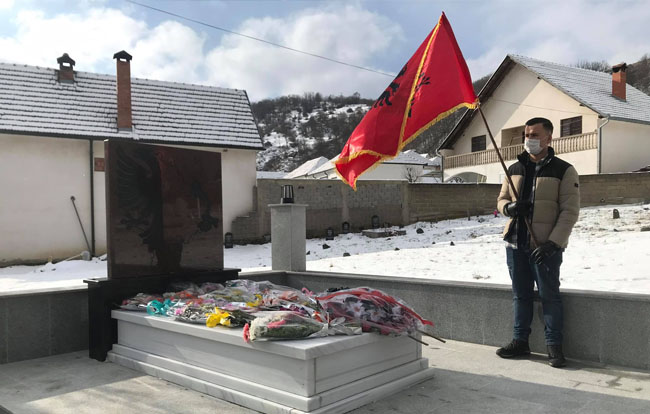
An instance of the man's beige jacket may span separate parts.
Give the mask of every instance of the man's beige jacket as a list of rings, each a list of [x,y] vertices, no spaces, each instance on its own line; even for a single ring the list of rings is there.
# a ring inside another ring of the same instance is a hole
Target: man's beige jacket
[[[543,161],[534,181],[533,200],[533,209],[531,226],[539,244],[549,240],[561,247],[566,248],[573,227],[578,220],[580,207],[579,176],[575,168],[567,162],[555,157],[553,149],[549,146],[549,154]],[[516,188],[519,195],[525,180],[525,163],[530,156],[525,152],[518,156],[518,161],[509,167],[508,171]],[[503,183],[497,202],[498,211],[505,215],[504,210],[505,206],[516,199],[506,178]],[[516,229],[515,220],[511,218],[506,225],[503,234],[504,240]]]

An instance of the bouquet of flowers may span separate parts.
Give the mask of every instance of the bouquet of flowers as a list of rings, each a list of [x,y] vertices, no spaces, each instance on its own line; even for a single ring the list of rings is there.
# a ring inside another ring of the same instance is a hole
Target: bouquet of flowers
[[[385,335],[391,335],[395,336],[406,335],[413,337],[418,332],[422,332],[424,325],[433,325],[433,323],[421,317],[400,299],[393,297],[379,290],[366,287],[351,289],[346,289],[327,294],[316,298],[323,311],[327,313],[330,319],[343,318],[349,322],[356,322],[360,324],[364,332],[375,332]]]
[[[169,309],[167,311],[167,315],[175,318],[175,320],[182,322],[198,324],[206,324],[209,314],[214,311],[214,303],[206,302],[202,303],[196,302],[192,302],[188,303],[178,302]]]
[[[324,336],[328,336],[328,325],[297,313],[288,311],[274,311],[258,317],[249,324],[244,325],[244,340],[247,342],[265,340],[296,339],[300,339]]]
[[[261,308],[268,310],[280,310],[296,312],[306,316],[312,316],[317,308],[317,304],[310,292],[305,289],[303,291],[288,287],[270,284],[262,293]]]
[[[235,310],[227,311],[214,306],[211,313],[207,313],[206,326],[211,328],[218,325],[228,327],[240,327],[254,320],[255,316],[240,310]]]
[[[160,302],[164,301],[162,295],[155,295],[142,293],[138,293],[136,296],[129,298],[123,300],[120,306],[121,310],[122,309],[133,311],[146,311],[149,303],[154,300]]]

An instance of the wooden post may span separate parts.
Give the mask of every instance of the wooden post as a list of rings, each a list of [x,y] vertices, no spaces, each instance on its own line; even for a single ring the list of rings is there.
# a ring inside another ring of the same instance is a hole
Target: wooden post
[[[479,105],[478,110],[484,122],[487,129],[488,133],[499,160],[505,173],[507,179],[509,183],[511,189],[517,200],[519,200],[519,195],[513,183],[503,159],[498,148],[494,138],[491,132],[486,119],[484,115],[480,106]],[[526,216],[524,220],[532,240],[533,248],[537,248],[539,245],[536,237],[534,233],[530,222]]]

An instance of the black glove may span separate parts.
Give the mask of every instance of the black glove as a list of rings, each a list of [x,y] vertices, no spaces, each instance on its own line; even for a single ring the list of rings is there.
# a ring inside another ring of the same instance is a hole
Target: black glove
[[[531,254],[531,258],[535,263],[539,265],[546,259],[552,256],[560,250],[560,247],[550,240],[545,242],[535,249]]]
[[[516,217],[521,215],[526,216],[529,214],[532,206],[532,202],[528,200],[522,200],[520,201],[510,202],[505,206],[504,211],[505,215],[509,217]]]

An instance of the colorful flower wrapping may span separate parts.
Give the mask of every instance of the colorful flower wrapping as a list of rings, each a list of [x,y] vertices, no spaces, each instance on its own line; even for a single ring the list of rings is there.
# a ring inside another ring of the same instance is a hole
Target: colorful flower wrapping
[[[239,310],[228,311],[220,308],[213,308],[213,312],[208,314],[207,315],[206,326],[209,327],[223,326],[232,328],[237,327],[241,327],[255,319],[255,316],[249,314],[243,311]]]
[[[365,287],[346,289],[315,298],[323,310],[333,319],[343,317],[346,321],[360,323],[364,332],[377,332],[384,335],[414,335],[426,325],[433,325],[433,323],[421,317],[401,300],[376,289]]]
[[[198,286],[192,283],[184,283],[174,286],[183,290],[176,292],[168,292],[162,295],[150,295],[142,293],[123,301],[121,307],[128,310],[145,310],[151,315],[172,317],[181,322],[203,324],[207,326],[244,327],[244,337],[246,341],[289,339],[300,339],[332,335],[355,335],[364,331],[396,336],[401,335],[413,336],[426,325],[433,325],[430,321],[423,319],[404,302],[379,290],[366,287],[325,292],[318,297],[306,289],[299,290],[265,281],[242,280],[227,281],[224,285],[209,283]]]
[[[283,339],[300,339],[324,336],[328,335],[328,324],[322,323],[294,312],[286,311],[274,311],[258,317],[244,328],[244,338],[246,342],[253,341],[278,340]]]
[[[123,300],[119,308],[132,311],[141,311],[143,312],[147,310],[147,307],[150,302],[155,300],[162,303],[164,300],[162,295],[156,295],[141,293],[139,293],[133,297],[129,298]]]

